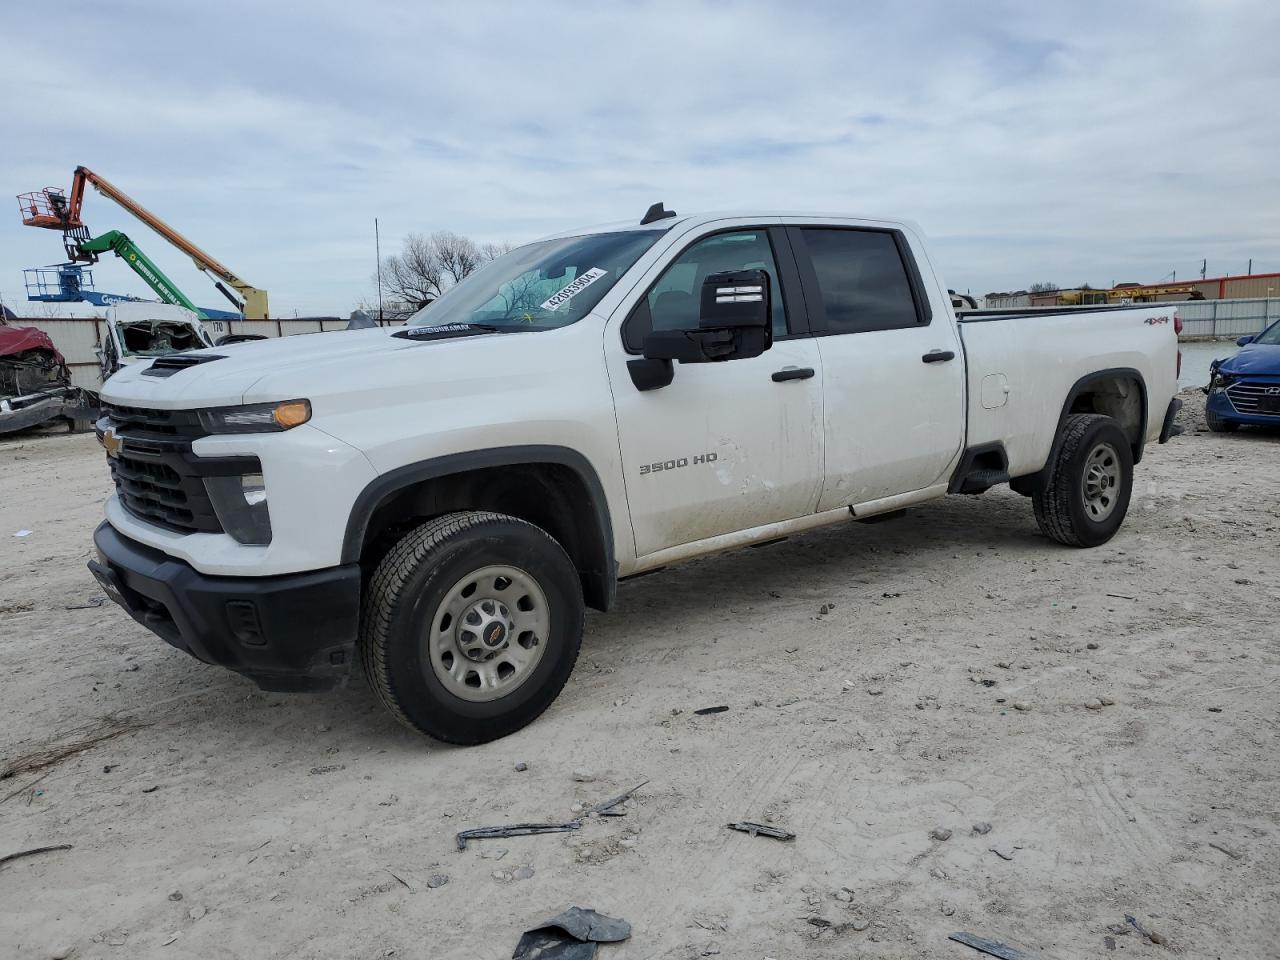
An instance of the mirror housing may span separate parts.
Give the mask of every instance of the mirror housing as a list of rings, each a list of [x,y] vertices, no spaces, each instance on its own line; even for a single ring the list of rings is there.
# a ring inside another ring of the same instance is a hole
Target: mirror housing
[[[646,359],[672,361],[684,363],[714,362],[758,356],[772,345],[771,292],[769,275],[763,269],[714,273],[703,282],[700,301],[699,328],[694,330],[668,330],[651,332],[644,338],[642,352]]]
[[[1255,339],[1253,335],[1246,335],[1238,338],[1236,342],[1238,346],[1242,347],[1250,343]]]
[[[769,276],[765,270],[744,270],[715,273],[706,277],[701,290],[699,327],[704,330],[741,329],[771,329],[771,293]]]
[[[629,374],[638,390],[645,391],[661,388],[671,383],[674,375],[673,362],[688,363],[717,362],[758,356],[772,346],[771,284],[768,273],[762,269],[715,273],[706,277],[701,290],[699,324],[698,329],[653,331],[643,338],[642,357],[628,361]]]

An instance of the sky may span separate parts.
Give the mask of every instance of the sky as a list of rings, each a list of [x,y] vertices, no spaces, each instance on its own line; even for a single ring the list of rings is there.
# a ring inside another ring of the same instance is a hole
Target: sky
[[[936,267],[949,287],[981,293],[1051,281],[1063,286],[1191,277],[1207,258],[1209,274],[1280,271],[1280,4],[1242,0],[1139,2],[786,2],[468,3],[309,2],[186,4],[116,0],[60,6],[54,17],[35,4],[0,4],[0,185],[10,194],[69,183],[77,164],[100,173],[271,296],[272,315],[346,314],[375,294],[374,217],[379,220],[384,256],[408,233],[448,229],[484,241],[521,243],[578,226],[635,218],[658,199],[679,212],[762,209],[882,216],[916,221],[931,240]],[[124,229],[200,306],[226,303],[182,255],[98,194],[88,196],[83,217],[94,233]],[[24,298],[22,269],[62,260],[58,233],[23,227],[14,208],[0,223],[0,294],[10,306]],[[123,263],[108,258],[94,269],[98,290],[147,293]]]

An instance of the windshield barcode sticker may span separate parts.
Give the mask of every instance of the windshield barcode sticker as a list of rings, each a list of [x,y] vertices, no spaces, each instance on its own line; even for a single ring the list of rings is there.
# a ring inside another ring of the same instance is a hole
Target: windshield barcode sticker
[[[606,275],[607,271],[599,268],[591,268],[572,281],[540,305],[541,309],[555,311],[600,278]]]

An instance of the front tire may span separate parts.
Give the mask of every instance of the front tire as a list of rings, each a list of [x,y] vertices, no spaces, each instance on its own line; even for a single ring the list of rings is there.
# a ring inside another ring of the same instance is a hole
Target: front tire
[[[1059,448],[1045,481],[1032,497],[1036,520],[1042,533],[1068,546],[1093,547],[1109,541],[1119,529],[1127,512],[1132,489],[1133,459],[1129,440],[1113,418],[1092,414],[1071,414],[1064,422]]]
[[[580,647],[585,613],[578,574],[562,547],[542,529],[510,516],[483,512],[459,512],[425,522],[398,541],[378,565],[365,593],[360,642],[363,666],[376,695],[403,724],[440,741],[470,746],[501,738],[531,723],[555,700],[573,669]]]
[[[1211,432],[1220,433],[1225,433],[1234,432],[1239,429],[1240,424],[1236,422],[1223,419],[1210,410],[1206,408],[1205,414],[1207,427]]]

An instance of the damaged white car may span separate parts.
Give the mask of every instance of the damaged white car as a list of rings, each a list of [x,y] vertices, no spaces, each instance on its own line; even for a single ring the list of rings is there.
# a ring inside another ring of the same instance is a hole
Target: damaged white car
[[[155,358],[185,351],[214,346],[214,341],[204,324],[195,313],[180,306],[148,302],[124,302],[113,305],[107,312],[106,333],[98,353],[103,383],[123,366],[149,361]]]

